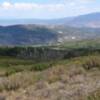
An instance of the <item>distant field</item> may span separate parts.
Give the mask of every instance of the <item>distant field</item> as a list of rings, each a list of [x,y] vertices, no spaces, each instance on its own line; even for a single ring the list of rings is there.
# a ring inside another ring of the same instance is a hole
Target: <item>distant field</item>
[[[70,58],[82,56],[91,55],[95,53],[95,54],[99,54],[100,52],[100,40],[98,39],[94,39],[96,40],[89,40],[81,41],[73,42],[69,42],[61,44],[48,46],[49,45],[41,46],[34,46],[30,47],[26,46],[20,47],[22,46],[10,47],[0,47],[0,56],[5,57],[11,57],[26,60],[24,59],[29,60],[29,59],[32,60],[34,62],[40,62],[56,60],[68,59]]]
[[[86,40],[73,42],[69,42],[63,43],[60,45],[58,46],[61,48],[73,48],[71,49],[76,48],[89,48],[100,49],[100,39],[93,39],[89,40]]]

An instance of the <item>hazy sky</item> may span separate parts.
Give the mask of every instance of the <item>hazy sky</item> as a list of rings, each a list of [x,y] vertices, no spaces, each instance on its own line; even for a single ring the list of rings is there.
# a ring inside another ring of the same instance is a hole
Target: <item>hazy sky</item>
[[[7,18],[5,19],[14,18],[38,18],[43,19],[47,18],[45,19],[59,18],[63,17],[74,16],[87,13],[96,12],[100,12],[100,0],[0,0],[0,19],[4,19]]]

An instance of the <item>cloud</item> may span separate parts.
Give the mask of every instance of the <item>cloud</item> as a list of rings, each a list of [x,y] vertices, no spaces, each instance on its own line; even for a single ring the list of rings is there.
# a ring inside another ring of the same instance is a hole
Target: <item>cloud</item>
[[[1,8],[8,9],[12,8],[13,5],[9,2],[4,2],[1,4]]]
[[[0,8],[5,9],[12,10],[10,9],[21,10],[41,10],[41,9],[45,10],[46,9],[50,11],[58,11],[59,10],[60,11],[65,9],[69,7],[75,7],[76,9],[77,5],[83,5],[81,4],[86,5],[84,4],[89,3],[95,0],[72,0],[74,1],[70,0],[59,0],[59,2],[57,3],[52,4],[54,3],[41,4],[32,2],[26,2],[28,3],[24,2],[17,2],[13,3],[9,2],[4,2],[0,4]]]
[[[37,5],[36,4],[26,3],[14,3],[16,4],[12,4],[14,9],[25,10],[33,9],[35,7],[36,9]]]
[[[47,0],[51,2],[41,3],[37,3],[33,1],[33,2],[25,2],[22,0],[21,2],[15,1],[17,2],[11,2],[11,0],[8,1],[10,2],[4,2],[0,3],[0,16],[2,17],[6,17],[6,16],[10,18],[10,17],[14,18],[12,17],[21,18],[27,18],[25,17],[30,18],[31,16],[31,18],[35,17],[33,18],[57,18],[69,16],[73,16],[73,15],[75,16],[81,14],[88,13],[90,12],[99,10],[100,7],[94,5],[95,0],[58,0],[60,1],[56,0]]]
[[[45,4],[31,3],[24,3],[26,2],[17,3],[3,2],[0,6],[0,8],[5,9],[12,10],[10,9],[23,10],[31,10],[38,9],[36,10],[46,9],[50,11],[57,10],[58,9],[59,10],[65,7],[67,5],[63,4]]]

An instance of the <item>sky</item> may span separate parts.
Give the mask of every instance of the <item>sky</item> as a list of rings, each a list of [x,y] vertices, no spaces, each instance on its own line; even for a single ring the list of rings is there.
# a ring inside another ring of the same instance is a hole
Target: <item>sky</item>
[[[100,0],[0,0],[0,19],[19,19],[26,18],[30,19],[28,18],[44,19],[53,19],[67,17],[81,15],[94,12],[100,12]]]

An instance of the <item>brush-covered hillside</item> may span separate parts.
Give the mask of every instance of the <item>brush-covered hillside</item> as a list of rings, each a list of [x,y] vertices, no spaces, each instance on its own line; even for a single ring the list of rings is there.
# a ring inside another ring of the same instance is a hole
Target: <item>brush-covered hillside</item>
[[[6,57],[0,58],[0,99],[3,100],[49,100],[59,100],[57,99],[64,100],[100,100],[100,57],[99,59],[100,54],[93,54],[91,55],[90,55],[82,57],[77,57],[70,59],[57,61],[38,63],[33,63],[33,61],[31,60],[24,60]]]
[[[71,42],[68,44],[65,43],[61,45],[46,46],[32,47],[0,47],[0,99],[3,100],[100,100],[100,43],[99,39],[94,39],[96,40],[91,40],[76,42]]]

